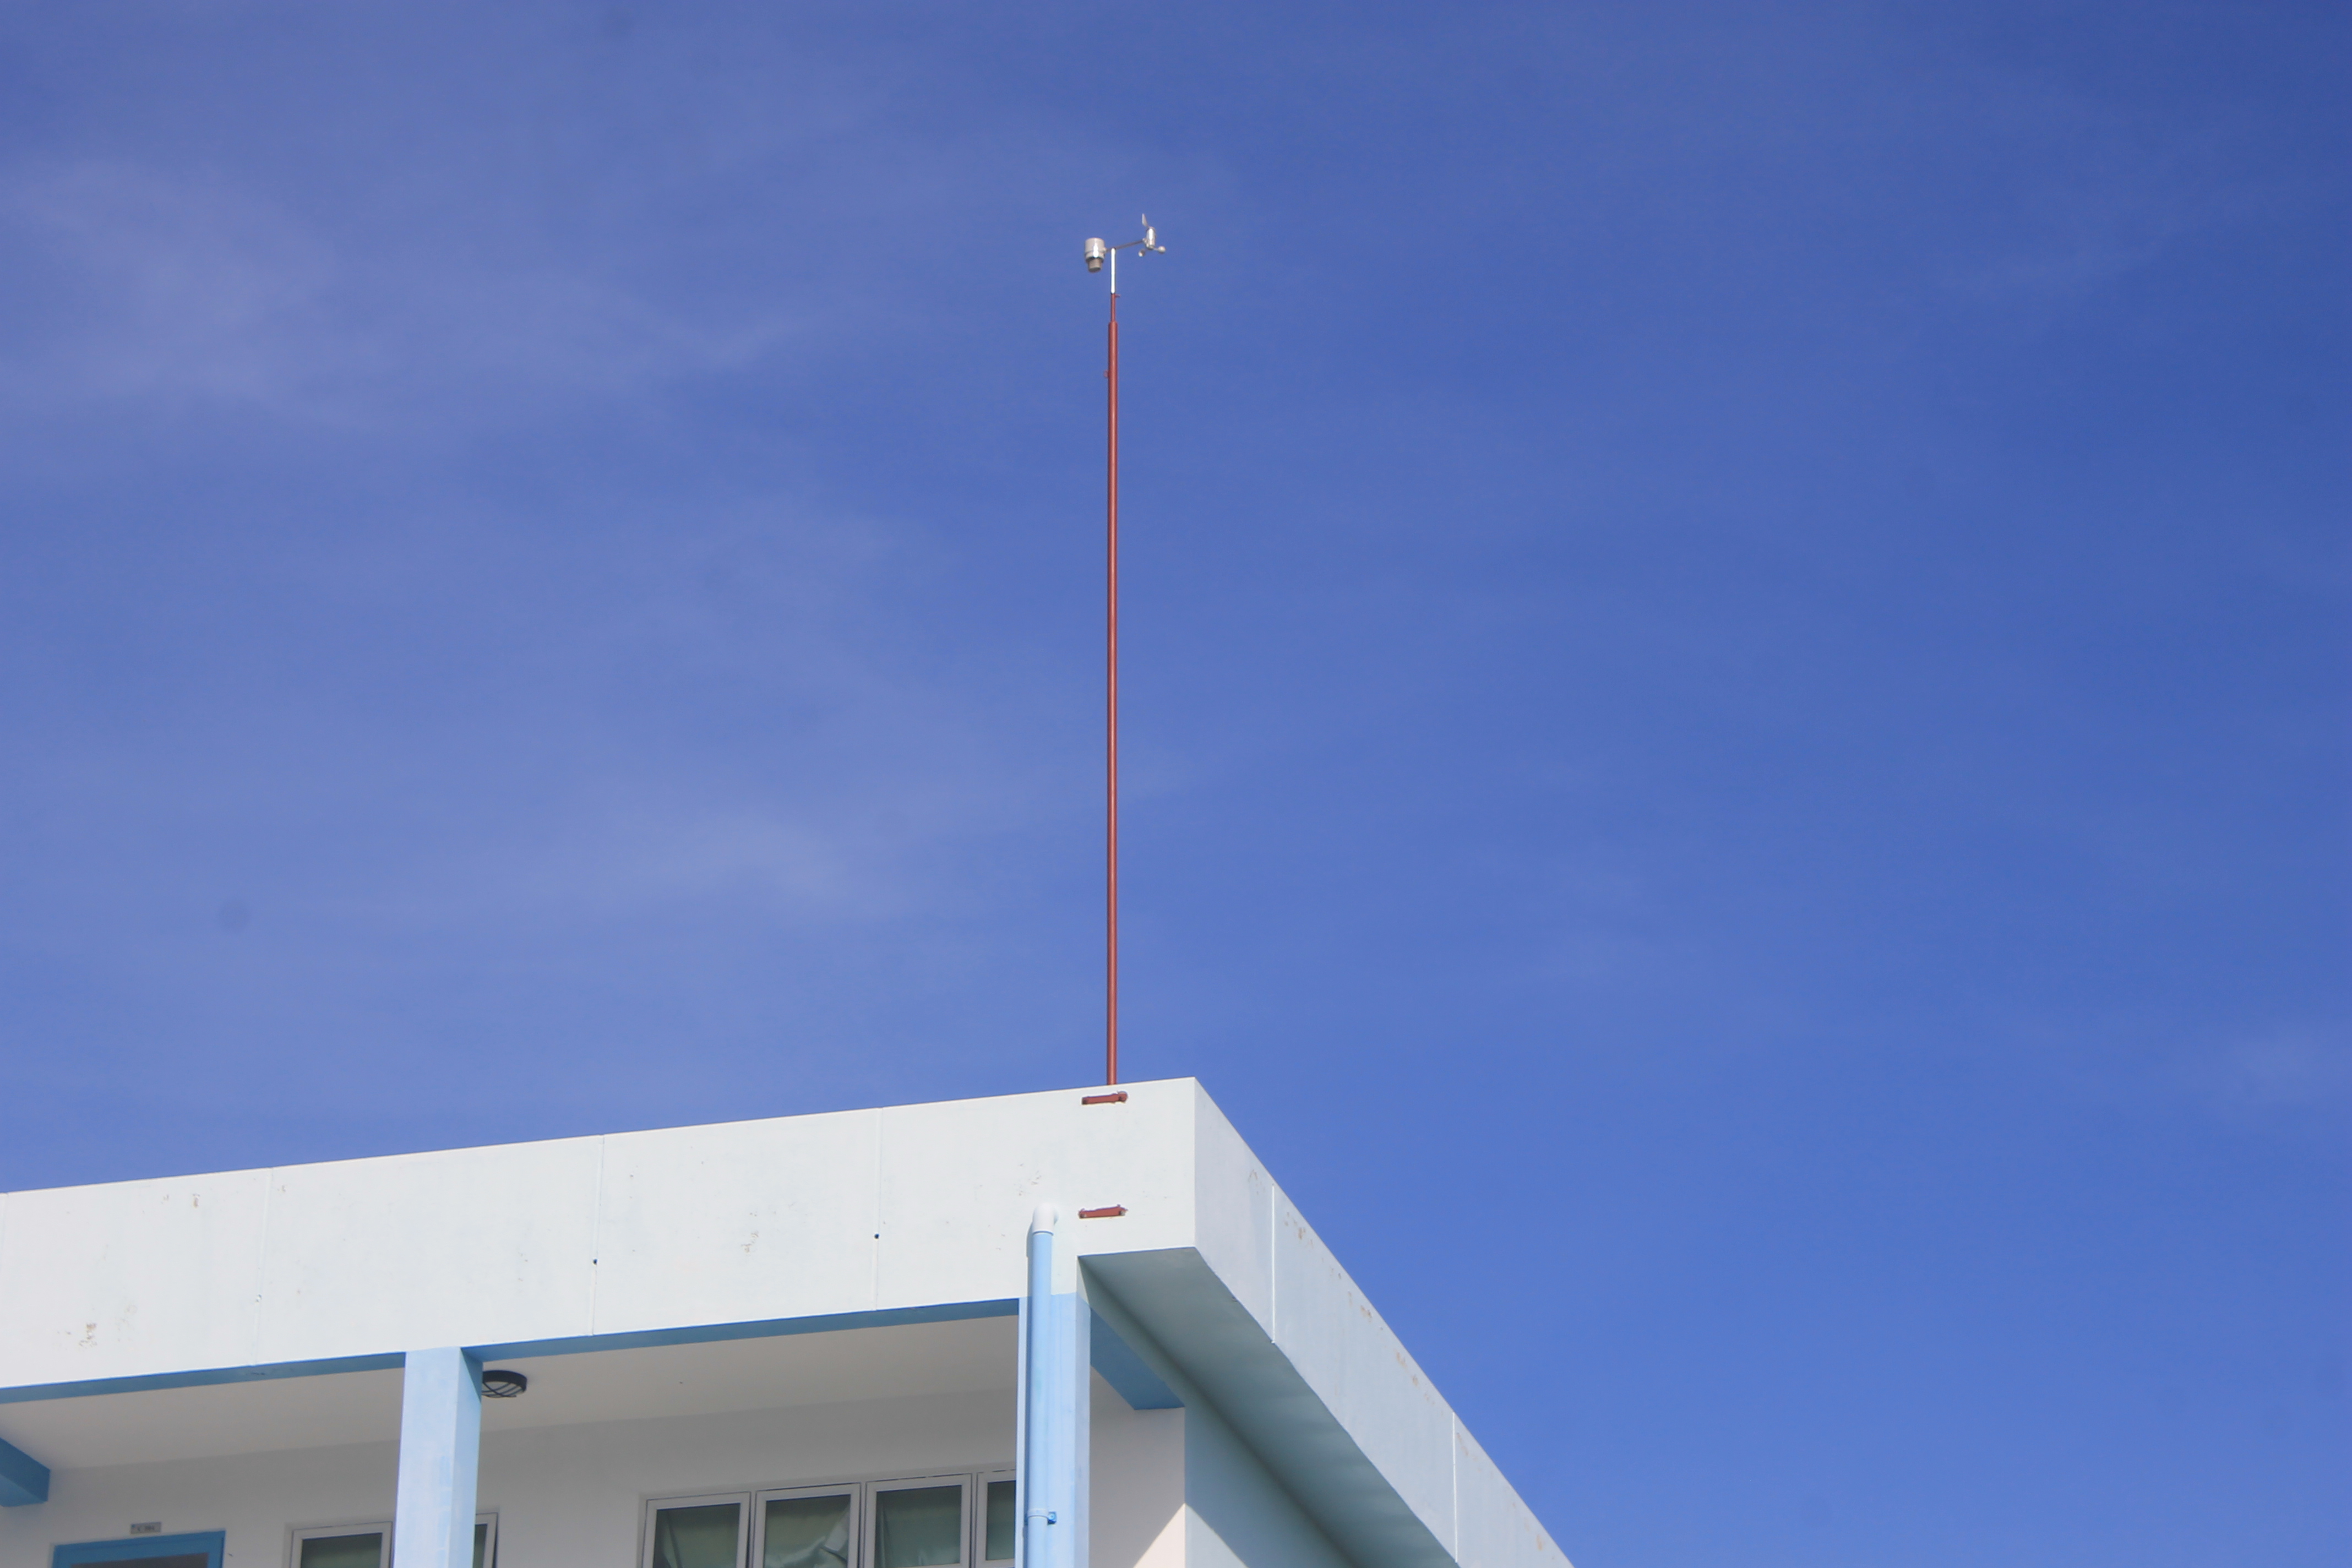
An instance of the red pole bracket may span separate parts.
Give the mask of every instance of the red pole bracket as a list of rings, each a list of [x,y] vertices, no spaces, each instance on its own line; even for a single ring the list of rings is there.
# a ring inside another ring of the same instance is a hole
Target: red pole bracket
[[[1125,1090],[1116,1092],[1086,1096],[1082,1098],[1081,1103],[1086,1106],[1123,1103],[1127,1102],[1129,1096]]]
[[[1077,1211],[1077,1216],[1081,1219],[1089,1219],[1122,1216],[1128,1212],[1124,1205],[1116,1205],[1096,1208],[1082,1208]]]

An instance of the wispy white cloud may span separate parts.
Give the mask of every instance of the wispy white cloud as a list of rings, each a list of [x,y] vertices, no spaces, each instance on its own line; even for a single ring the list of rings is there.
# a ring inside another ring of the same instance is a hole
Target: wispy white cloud
[[[2352,1090],[2352,1044],[2309,1027],[2289,1027],[2237,1037],[2204,1050],[2183,1054],[2173,1062],[2171,1072],[2175,1081],[2205,1102],[2227,1112],[2244,1113],[2307,1106],[2341,1100]]]
[[[2175,127],[2154,128],[2078,88],[2011,71],[1981,68],[1955,82],[1939,115],[1923,128],[1945,137],[1963,137],[1973,151],[2011,146],[2020,155],[2002,161],[2000,183],[1981,189],[1982,174],[1956,181],[1949,194],[1953,223],[1940,274],[1943,284],[1958,292],[2011,301],[2072,299],[2156,261],[2185,237],[2242,217],[2271,194],[2248,188],[2211,126],[2194,135]]]
[[[18,166],[0,176],[0,234],[17,254],[16,271],[48,297],[42,321],[0,365],[0,395],[20,403],[136,397],[221,402],[293,419],[362,426],[455,411],[476,416],[522,391],[542,395],[613,395],[667,377],[743,363],[793,335],[797,323],[776,303],[695,320],[587,268],[557,266],[546,253],[492,260],[472,256],[454,233],[411,235],[393,252],[326,226],[219,173],[188,174],[119,160]]]
[[[14,171],[0,185],[0,216],[45,270],[60,305],[37,346],[7,364],[5,385],[17,397],[167,394],[280,405],[299,395],[316,371],[304,349],[329,330],[324,303],[339,271],[331,248],[284,213],[220,180],[170,180],[128,163],[87,163]]]

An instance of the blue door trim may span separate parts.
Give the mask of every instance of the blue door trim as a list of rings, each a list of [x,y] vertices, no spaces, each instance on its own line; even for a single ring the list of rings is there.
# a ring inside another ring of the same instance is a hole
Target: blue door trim
[[[214,1531],[137,1537],[128,1539],[61,1544],[53,1549],[52,1568],[77,1568],[80,1565],[203,1553],[207,1557],[208,1568],[222,1568],[225,1550],[225,1531]]]
[[[94,1395],[399,1368],[404,1363],[402,1353],[393,1353],[299,1362],[194,1370],[184,1372],[0,1388],[0,1405]]]

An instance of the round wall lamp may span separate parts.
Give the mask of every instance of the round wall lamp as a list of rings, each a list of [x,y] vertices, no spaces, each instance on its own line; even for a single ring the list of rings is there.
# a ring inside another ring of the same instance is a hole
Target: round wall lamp
[[[530,1383],[527,1374],[501,1368],[484,1371],[481,1377],[482,1394],[486,1398],[509,1399],[519,1397],[526,1392]]]

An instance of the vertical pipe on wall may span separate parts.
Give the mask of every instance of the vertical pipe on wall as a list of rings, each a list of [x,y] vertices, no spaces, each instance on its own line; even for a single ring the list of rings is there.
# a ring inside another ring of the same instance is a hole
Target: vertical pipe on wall
[[[405,1357],[392,1568],[472,1568],[480,1424],[480,1363],[460,1348],[450,1347],[409,1352]]]
[[[1021,1522],[1017,1568],[1056,1568],[1052,1533],[1059,1520],[1054,1480],[1055,1440],[1055,1373],[1060,1360],[1055,1346],[1058,1316],[1053,1296],[1054,1247],[1058,1214],[1052,1204],[1040,1204],[1032,1215],[1027,1238],[1028,1281],[1022,1310],[1021,1393],[1018,1418],[1020,1448],[1016,1478]]]
[[[1016,1503],[1021,1522],[1015,1568],[1088,1568],[1090,1313],[1073,1260],[1068,1268],[1073,1289],[1057,1292],[1055,1253],[1058,1212],[1053,1205],[1042,1204],[1034,1212],[1028,1234],[1028,1281],[1022,1305],[1017,1436]]]

